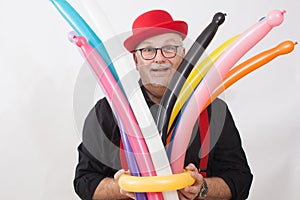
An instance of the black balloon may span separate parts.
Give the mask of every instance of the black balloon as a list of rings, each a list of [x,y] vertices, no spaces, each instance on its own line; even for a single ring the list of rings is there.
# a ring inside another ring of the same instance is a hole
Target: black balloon
[[[168,133],[168,125],[171,114],[176,101],[179,94],[188,76],[207,47],[213,38],[219,27],[225,20],[225,14],[218,12],[214,16],[212,21],[203,31],[198,37],[189,50],[179,66],[176,73],[171,80],[170,83],[163,96],[161,102],[156,118],[158,130],[161,133],[163,141],[165,142]],[[177,120],[174,120],[170,130],[171,130]]]

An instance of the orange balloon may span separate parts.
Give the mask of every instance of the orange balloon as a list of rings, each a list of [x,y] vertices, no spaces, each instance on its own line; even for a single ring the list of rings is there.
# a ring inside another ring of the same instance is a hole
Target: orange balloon
[[[221,93],[243,77],[262,66],[267,63],[269,62],[278,56],[290,53],[294,50],[294,46],[298,43],[297,42],[293,42],[289,40],[288,40],[279,44],[275,47],[260,53],[247,60],[230,70],[226,75],[223,80],[222,84],[221,84],[216,88],[211,96],[211,97],[207,102],[203,110]]]

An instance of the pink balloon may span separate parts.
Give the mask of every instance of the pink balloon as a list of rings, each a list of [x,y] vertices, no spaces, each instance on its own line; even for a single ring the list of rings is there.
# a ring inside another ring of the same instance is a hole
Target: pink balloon
[[[221,84],[223,79],[232,66],[248,51],[264,37],[272,28],[281,24],[284,18],[284,14],[286,11],[273,10],[265,18],[246,30],[240,37],[231,44],[215,63],[213,68],[206,74],[202,82],[196,88],[192,97],[185,107],[179,122],[175,130],[175,134],[170,160],[173,173],[180,173],[184,166],[185,153],[190,139],[193,127],[202,109],[216,87]]]
[[[76,45],[80,47],[83,53],[101,84],[101,85],[106,93],[106,96],[111,104],[112,108],[118,116],[119,119],[128,137],[128,139],[135,154],[137,164],[138,164],[140,172],[143,176],[157,176],[147,147],[135,117],[122,91],[118,85],[112,74],[104,61],[92,47],[87,43],[86,39],[82,36],[74,36]],[[155,199],[162,200],[162,193],[147,193],[149,200]]]

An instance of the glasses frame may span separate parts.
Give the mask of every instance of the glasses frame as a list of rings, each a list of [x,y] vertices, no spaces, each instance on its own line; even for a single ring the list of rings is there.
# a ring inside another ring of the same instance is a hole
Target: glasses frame
[[[132,52],[135,52],[140,51],[141,55],[141,57],[145,60],[151,60],[155,59],[157,55],[157,51],[160,50],[162,55],[163,55],[164,58],[170,59],[176,57],[178,50],[179,47],[183,47],[180,45],[165,45],[167,46],[163,46],[159,48],[148,47],[136,49]],[[163,48],[167,48],[165,47],[175,47],[175,51],[174,56],[169,57],[165,56],[165,54],[163,52]],[[144,49],[148,49],[146,48],[150,48],[155,50],[155,52],[152,58],[146,58],[144,57],[142,52],[143,52]]]

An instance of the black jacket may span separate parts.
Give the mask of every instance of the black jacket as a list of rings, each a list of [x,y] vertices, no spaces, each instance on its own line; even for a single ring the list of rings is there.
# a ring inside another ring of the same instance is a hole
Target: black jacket
[[[117,125],[111,109],[105,98],[100,100],[90,112],[87,117],[84,125],[83,134],[83,142],[78,146],[79,160],[76,170],[74,182],[74,187],[76,192],[82,199],[87,200],[91,199],[96,188],[102,179],[106,177],[113,177],[116,171],[121,169],[120,158],[120,138],[119,129]],[[221,177],[228,185],[232,194],[232,199],[237,200],[247,199],[253,177],[249,168],[244,151],[242,148],[240,136],[229,111],[224,101],[217,99],[207,108],[210,121],[211,150],[209,156],[207,171],[207,177]],[[186,153],[185,164],[192,163],[199,167],[200,157],[199,153],[200,149],[200,142],[199,129],[195,125],[192,135],[190,143]],[[157,111],[157,107],[147,96],[144,89],[142,88],[145,98],[150,109],[153,115]]]

